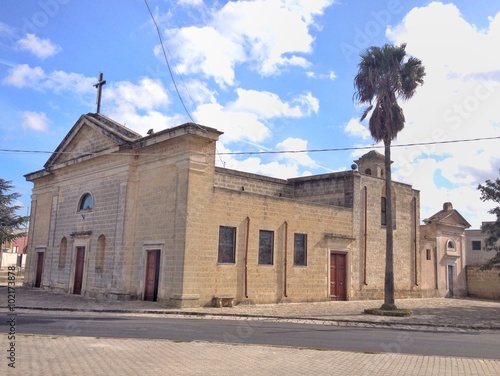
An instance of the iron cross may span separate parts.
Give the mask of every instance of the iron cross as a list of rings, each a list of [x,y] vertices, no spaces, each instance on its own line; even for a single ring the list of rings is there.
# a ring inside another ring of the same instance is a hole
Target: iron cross
[[[97,88],[98,92],[97,93],[97,101],[96,99],[97,107],[97,113],[100,113],[101,98],[102,92],[102,87],[105,83],[106,85],[106,80],[103,80],[103,73],[101,72],[99,72],[99,82],[94,85],[93,86]]]

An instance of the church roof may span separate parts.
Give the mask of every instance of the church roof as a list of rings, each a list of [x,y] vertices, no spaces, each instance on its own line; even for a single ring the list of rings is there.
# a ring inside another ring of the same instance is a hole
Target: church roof
[[[130,145],[135,141],[143,137],[141,135],[109,118],[99,113],[89,113],[80,117],[52,154],[43,167],[48,168],[56,163],[59,158],[66,152],[71,143],[77,136],[84,125],[90,126],[91,127],[107,138],[111,140],[114,146],[123,146]],[[95,154],[105,150],[101,150],[88,148],[85,152]]]
[[[374,150],[371,151],[363,155],[357,160],[355,161],[356,163],[363,160],[374,159],[376,159],[385,160],[385,156],[382,154]]]
[[[458,225],[462,227],[467,228],[472,227],[469,223],[457,210],[453,209],[453,206],[451,202],[447,202],[443,204],[443,209],[430,217],[424,220],[425,224],[435,223],[444,224],[454,225]]]

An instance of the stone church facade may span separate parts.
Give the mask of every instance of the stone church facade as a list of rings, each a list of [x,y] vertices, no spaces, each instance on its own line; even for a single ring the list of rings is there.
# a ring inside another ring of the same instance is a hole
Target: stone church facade
[[[68,293],[119,299],[155,300],[172,307],[211,306],[217,297],[232,297],[237,304],[369,299],[383,298],[385,258],[385,187],[383,155],[373,151],[356,160],[357,168],[348,171],[288,179],[279,179],[227,169],[215,166],[216,142],[221,133],[215,129],[191,123],[142,136],[100,114],[90,114],[81,116],[48,160],[43,169],[26,175],[27,180],[33,182],[32,207],[25,281],[27,285]],[[393,181],[395,298],[427,296],[422,283],[419,192],[408,185]]]

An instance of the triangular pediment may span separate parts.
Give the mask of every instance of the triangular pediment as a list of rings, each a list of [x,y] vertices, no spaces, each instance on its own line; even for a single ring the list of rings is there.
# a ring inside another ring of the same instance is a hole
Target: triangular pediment
[[[468,222],[457,210],[453,209],[452,203],[445,203],[443,209],[437,213],[423,221],[427,224],[433,223],[439,225],[446,225],[455,227],[468,228],[471,226]]]
[[[460,226],[469,227],[467,226],[468,224],[466,220],[458,213],[455,211],[440,220],[440,224],[445,224],[455,226]]]
[[[88,114],[81,116],[56,149],[44,166],[47,169],[60,165],[77,162],[83,158],[87,159],[96,156],[114,152],[118,149],[131,144],[142,136],[118,123],[100,114]]]

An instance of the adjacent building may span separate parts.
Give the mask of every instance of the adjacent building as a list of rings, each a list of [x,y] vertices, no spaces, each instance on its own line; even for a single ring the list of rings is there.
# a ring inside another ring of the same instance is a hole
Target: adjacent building
[[[489,234],[483,233],[481,229],[469,229],[465,231],[466,239],[466,249],[467,265],[474,266],[480,266],[490,259],[494,256],[493,252],[484,250],[485,241]],[[488,222],[482,222],[483,225]]]
[[[465,219],[453,206],[451,202],[445,202],[442,209],[432,216],[423,220],[424,224],[420,230],[422,253],[422,269],[423,273],[422,284],[422,289],[428,293],[430,297],[437,296],[446,297],[467,296],[467,288],[466,267],[467,263],[466,246],[466,229],[471,226]]]

